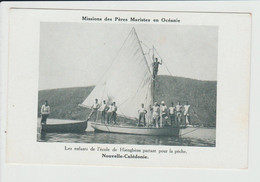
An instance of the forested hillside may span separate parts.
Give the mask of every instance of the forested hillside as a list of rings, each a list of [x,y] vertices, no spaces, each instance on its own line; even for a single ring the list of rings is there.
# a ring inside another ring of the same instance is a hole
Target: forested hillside
[[[217,81],[202,81],[186,78],[167,76],[161,76],[163,75],[157,77],[155,88],[155,101],[159,102],[165,101],[168,107],[172,101],[176,105],[179,100],[183,105],[185,101],[188,101],[191,106],[191,120],[196,124],[207,127],[210,126],[214,127],[216,124],[216,101]],[[69,88],[46,90],[39,91],[38,102],[38,116],[40,116],[40,108],[44,101],[48,99],[51,109],[51,113],[50,118],[64,119],[81,120],[85,120],[88,114],[89,114],[90,110],[86,108],[79,107],[78,104],[81,104],[90,93],[93,90],[94,86],[89,87]]]

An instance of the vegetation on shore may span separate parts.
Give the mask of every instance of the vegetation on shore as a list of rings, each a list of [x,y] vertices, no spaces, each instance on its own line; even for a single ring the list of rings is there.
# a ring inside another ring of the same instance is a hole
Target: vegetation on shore
[[[173,101],[175,106],[179,100],[183,105],[185,101],[188,101],[191,106],[190,114],[191,120],[194,124],[206,127],[216,127],[216,101],[217,81],[203,81],[186,78],[160,75],[157,78],[155,86],[155,101],[159,102],[164,101],[168,107]],[[50,118],[62,119],[79,120],[85,120],[89,113],[90,113],[90,109],[79,107],[81,106],[77,106],[82,103],[91,92],[95,86],[90,86],[88,87],[66,88],[46,90],[39,91],[38,96],[38,116],[40,116],[40,109],[45,100],[48,100],[51,110]]]

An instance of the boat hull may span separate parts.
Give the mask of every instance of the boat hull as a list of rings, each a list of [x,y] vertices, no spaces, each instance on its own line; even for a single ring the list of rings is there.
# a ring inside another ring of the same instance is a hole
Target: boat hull
[[[180,128],[176,127],[155,128],[139,127],[129,127],[125,126],[109,125],[97,123],[92,123],[91,125],[94,129],[95,131],[100,132],[118,133],[122,134],[126,134],[143,135],[162,136],[179,136],[180,130]]]
[[[59,132],[62,133],[69,133],[84,132],[86,130],[87,126],[87,121],[83,121],[83,122],[72,123],[60,124],[43,124],[41,130],[42,132],[49,133]]]

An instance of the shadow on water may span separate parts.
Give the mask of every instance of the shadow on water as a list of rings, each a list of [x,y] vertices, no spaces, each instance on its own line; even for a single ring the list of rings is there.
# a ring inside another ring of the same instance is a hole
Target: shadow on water
[[[45,132],[41,130],[40,135],[40,140],[44,141],[45,139],[46,141],[46,133]]]

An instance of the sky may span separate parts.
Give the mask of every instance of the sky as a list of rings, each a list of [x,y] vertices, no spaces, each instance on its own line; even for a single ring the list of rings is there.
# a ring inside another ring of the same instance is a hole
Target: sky
[[[134,27],[142,44],[143,49],[145,54],[149,52],[149,48],[155,47],[163,61],[163,65],[159,69],[159,75],[170,75],[201,80],[208,80],[217,81],[217,75],[218,33],[218,27],[212,26],[161,25],[138,24],[117,24],[95,23],[70,23],[42,22],[40,26],[39,86],[39,90],[73,87],[84,87],[96,84],[107,70],[113,61],[132,28]]]

